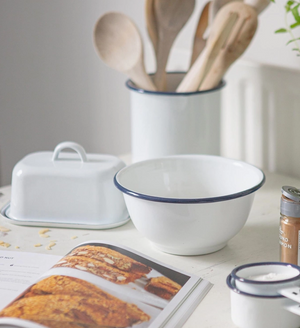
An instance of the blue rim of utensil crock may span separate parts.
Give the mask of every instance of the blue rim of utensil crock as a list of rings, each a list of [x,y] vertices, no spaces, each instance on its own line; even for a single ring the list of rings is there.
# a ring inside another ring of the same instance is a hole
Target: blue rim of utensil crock
[[[226,84],[226,83],[223,79],[219,84],[219,85],[214,88],[206,90],[189,92],[170,92],[152,91],[139,88],[129,79],[130,80],[127,80],[125,84],[129,89],[137,92],[143,94],[161,95],[178,96],[195,95],[208,93],[216,91],[222,89]],[[167,74],[184,74],[187,72],[167,72]],[[154,74],[148,74],[151,76]]]
[[[127,168],[128,166],[120,170],[115,174],[114,179],[114,183],[117,188],[122,192],[131,196],[141,199],[149,201],[159,202],[166,203],[189,204],[206,203],[212,203],[231,200],[234,199],[246,196],[256,191],[262,187],[265,182],[265,176],[264,172],[255,166],[247,163],[245,163],[255,168],[262,173],[262,180],[256,185],[246,190],[237,193],[221,196],[216,197],[198,198],[169,198],[153,196],[140,193],[131,190],[124,187],[119,183],[117,179],[117,175],[123,170]],[[164,158],[170,158],[180,156],[185,156],[183,155],[168,156]],[[153,161],[158,159],[149,159],[142,162]],[[204,155],[208,156],[217,157],[211,155]],[[131,165],[141,163],[138,162]]]
[[[226,282],[228,287],[234,292],[240,295],[257,298],[270,299],[281,299],[285,297],[281,295],[259,295],[251,294],[238,290],[232,281],[233,280],[235,279],[233,277],[230,273],[227,277]]]
[[[239,266],[232,271],[231,276],[236,280],[257,285],[270,285],[277,284],[283,282],[290,282],[295,281],[300,279],[300,268],[299,266],[288,263],[280,262],[258,262],[256,263],[251,263]],[[237,275],[237,272],[246,268],[252,267],[255,266],[266,266],[269,265],[277,265],[287,267],[291,267],[297,270],[298,270],[298,275],[294,277],[288,279],[273,281],[258,281],[245,278],[241,277]]]

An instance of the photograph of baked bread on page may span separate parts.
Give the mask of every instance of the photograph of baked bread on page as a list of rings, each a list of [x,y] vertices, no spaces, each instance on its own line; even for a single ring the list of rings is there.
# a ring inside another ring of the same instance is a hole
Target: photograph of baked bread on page
[[[79,245],[62,258],[50,269],[13,301],[0,311],[0,327],[7,325],[11,327],[85,328],[134,327],[138,328],[155,327],[180,327],[210,289],[212,285],[199,277],[185,273],[160,263],[126,247],[121,247],[115,244],[93,241]]]

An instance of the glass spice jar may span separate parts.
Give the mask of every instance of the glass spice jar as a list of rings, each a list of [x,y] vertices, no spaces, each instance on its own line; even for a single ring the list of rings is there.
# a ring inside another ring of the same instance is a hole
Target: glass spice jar
[[[296,265],[300,265],[300,190],[294,187],[288,186],[283,186],[281,190],[282,192],[281,200],[280,205],[280,214],[281,212],[280,220],[279,233],[280,255],[280,261],[282,262],[291,263]]]

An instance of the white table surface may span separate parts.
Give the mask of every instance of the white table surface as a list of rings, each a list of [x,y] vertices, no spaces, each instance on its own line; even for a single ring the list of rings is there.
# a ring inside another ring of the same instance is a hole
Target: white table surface
[[[225,328],[234,327],[230,315],[230,294],[226,284],[226,278],[233,268],[245,263],[265,261],[279,261],[279,240],[278,236],[281,189],[282,185],[300,186],[300,180],[276,174],[266,173],[266,183],[256,194],[253,206],[247,222],[243,229],[230,241],[226,247],[215,253],[199,256],[177,256],[166,254],[152,248],[148,241],[140,235],[133,225],[131,221],[123,226],[108,230],[84,230],[52,228],[49,232],[50,237],[46,239],[39,236],[40,227],[29,227],[12,225],[4,219],[0,218],[0,225],[12,229],[6,234],[0,232],[0,240],[12,244],[7,250],[23,252],[32,252],[62,255],[68,252],[71,248],[84,241],[99,239],[117,242],[137,250],[160,261],[191,273],[196,274],[212,282],[214,286],[185,324],[185,328],[201,327],[206,328]],[[2,187],[0,191],[0,209],[10,200],[10,187]],[[52,240],[57,240],[57,245],[50,250],[44,248]],[[33,246],[38,243],[44,244],[40,248]],[[14,249],[17,245],[20,249]],[[76,240],[71,238],[77,236]]]

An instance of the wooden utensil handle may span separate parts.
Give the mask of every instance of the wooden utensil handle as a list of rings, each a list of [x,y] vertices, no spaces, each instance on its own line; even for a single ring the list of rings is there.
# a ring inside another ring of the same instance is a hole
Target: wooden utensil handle
[[[156,57],[157,67],[156,72],[154,76],[154,82],[156,86],[159,91],[166,91],[166,67],[171,48],[176,36],[169,33],[168,37],[160,36],[157,46]]]
[[[190,66],[191,67],[194,63],[204,48],[206,44],[206,40],[204,40],[203,35],[207,28],[208,24],[208,17],[209,9],[211,2],[210,0],[209,2],[207,2],[203,9],[199,19],[198,26],[197,26],[194,38],[193,47]]]

